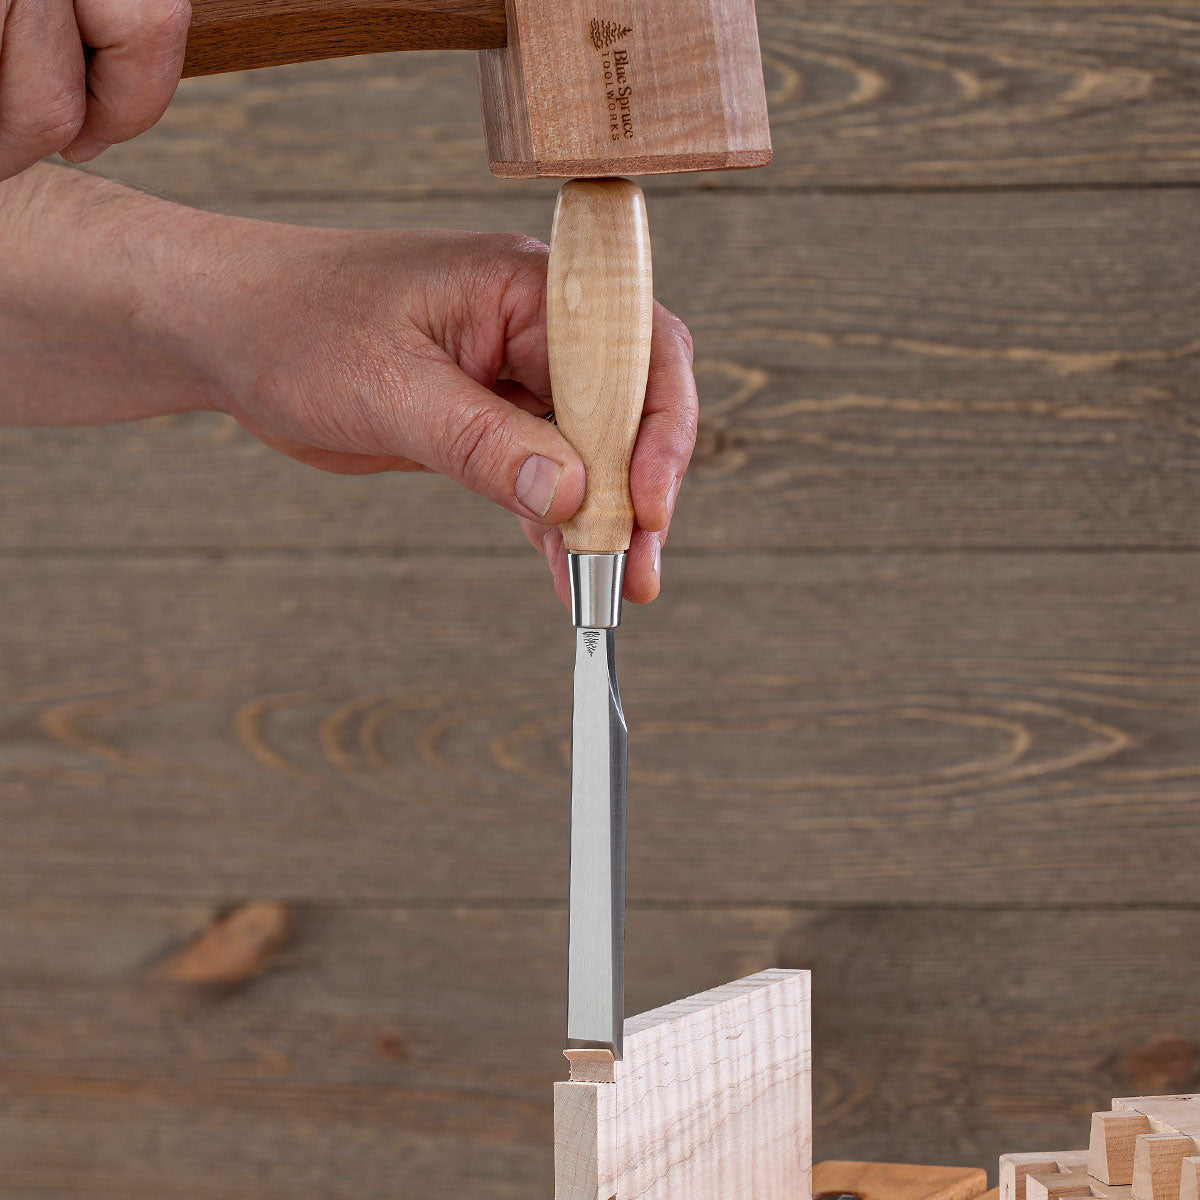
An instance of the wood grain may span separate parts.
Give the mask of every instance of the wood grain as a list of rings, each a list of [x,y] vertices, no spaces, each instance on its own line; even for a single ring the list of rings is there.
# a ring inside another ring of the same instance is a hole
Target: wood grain
[[[845,0],[833,7],[813,0],[758,0],[758,14],[776,161],[769,168],[647,182],[647,188],[915,188],[980,185],[1178,183],[1200,181],[1200,133],[1195,118],[1195,61],[1200,49],[1200,25],[1193,0],[1153,0],[1123,4],[1079,0]],[[161,125],[148,135],[105,155],[102,169],[190,198],[226,205],[248,196],[310,194],[344,197],[461,193],[496,196],[523,190],[548,195],[535,181],[498,183],[488,172],[472,55],[433,52],[417,56],[378,56],[186,82]]]
[[[507,26],[503,0],[193,0],[183,75],[191,77],[372,53],[441,49],[481,49],[505,45]]]
[[[630,897],[643,900],[766,902],[1196,903],[1199,664],[1196,658],[1200,557],[1187,554],[944,555],[745,555],[668,557],[664,598],[624,618],[620,670],[630,734]],[[6,671],[0,809],[8,855],[0,893],[226,898],[560,898],[565,895],[567,759],[572,634],[541,562],[529,552],[479,563],[451,556],[40,557],[7,560],[0,657]],[[496,621],[479,621],[479,594],[484,584]]]
[[[700,443],[681,496],[669,550],[833,549],[1200,548],[1200,355],[1196,350],[1200,316],[1200,192],[1171,191],[878,197],[723,196],[649,197],[659,297],[689,320],[696,337],[701,405]],[[107,430],[0,431],[0,548],[139,548],[155,552],[285,547],[383,550],[524,548],[514,521],[464,490],[429,477],[350,479],[328,476],[284,460],[220,417],[204,415]],[[548,235],[553,197],[543,200],[404,204],[275,202],[241,206],[249,215],[320,223],[440,224]]]
[[[810,980],[807,971],[768,969],[629,1018],[625,1023],[623,1058],[614,1063],[609,1053],[609,1079],[599,1082],[581,1079],[575,1056],[581,1054],[587,1075],[599,1051],[568,1051],[572,1076],[554,1087],[555,1145],[555,1200],[610,1200],[610,1196],[682,1200],[717,1194],[724,1200],[784,1200],[811,1195],[812,1147]]]
[[[1150,1132],[1149,1120],[1144,1114],[1124,1111],[1093,1112],[1091,1121],[1087,1169],[1089,1174],[1107,1184],[1126,1186],[1132,1184],[1135,1145],[1139,1135]]]
[[[546,301],[547,350],[556,421],[563,435],[581,457],[587,472],[586,492],[578,512],[561,527],[568,552],[610,554],[628,551],[635,521],[628,473],[646,396],[654,307],[650,238],[643,194],[637,185],[626,179],[568,181],[558,195],[547,268]]]
[[[292,943],[271,969],[224,992],[169,983],[158,966],[212,921],[212,908],[124,899],[109,893],[87,906],[37,897],[6,903],[0,917],[5,986],[0,993],[0,1149],[6,1165],[0,1196],[114,1195],[113,1176],[138,1200],[156,1194],[234,1200],[250,1188],[270,1197],[394,1197],[398,1186],[440,1200],[472,1191],[506,1200],[550,1193],[550,1082],[562,1076],[564,909],[545,905],[297,906]],[[787,906],[681,908],[636,904],[630,912],[630,1006],[643,1009],[775,961],[814,970],[816,1152],[862,1158],[870,1146],[895,1158],[984,1161],[1039,1136],[1067,1140],[1121,1084],[1111,1065],[1128,1045],[1166,1028],[1200,1039],[1200,996],[1193,973],[1175,971],[1179,946],[1200,935],[1197,914],[1151,908],[1119,913],[860,909],[800,910]],[[1121,1009],[1095,1006],[1092,997],[1110,987],[1121,991]]]

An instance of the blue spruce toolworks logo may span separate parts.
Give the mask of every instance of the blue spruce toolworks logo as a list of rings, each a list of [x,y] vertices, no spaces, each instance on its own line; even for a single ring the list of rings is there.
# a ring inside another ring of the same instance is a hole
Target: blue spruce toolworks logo
[[[590,24],[590,36],[593,44],[597,50],[605,50],[624,38],[633,31],[631,27],[622,25],[618,22],[593,18]]]

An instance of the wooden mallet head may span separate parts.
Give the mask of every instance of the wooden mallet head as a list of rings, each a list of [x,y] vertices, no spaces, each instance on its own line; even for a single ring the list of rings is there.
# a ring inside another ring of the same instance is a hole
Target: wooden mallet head
[[[478,53],[479,84],[490,168],[504,177],[568,177],[677,172],[766,166],[771,150],[763,75],[753,0],[508,0],[507,46]]]
[[[658,173],[763,166],[771,157],[766,101],[753,0],[352,0],[350,0],[195,0],[184,75],[199,75],[373,52],[456,47],[478,51],[479,84],[491,171],[505,177],[563,177]]]

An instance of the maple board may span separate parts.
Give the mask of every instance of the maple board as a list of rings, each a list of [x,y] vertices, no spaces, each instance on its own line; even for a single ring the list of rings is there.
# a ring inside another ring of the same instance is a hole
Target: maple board
[[[716,1195],[723,1200],[791,1200],[811,1194],[811,1068],[809,972],[767,970],[626,1020],[623,1058],[615,1062],[608,1051],[568,1051],[572,1078],[555,1086],[555,1200],[683,1200]]]

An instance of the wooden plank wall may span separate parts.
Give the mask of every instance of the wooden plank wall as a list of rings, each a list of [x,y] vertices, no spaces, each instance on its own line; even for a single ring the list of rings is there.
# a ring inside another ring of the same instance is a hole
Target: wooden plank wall
[[[659,291],[695,328],[704,409],[699,451],[664,562],[665,598],[627,621],[621,677],[631,727],[630,1006],[638,1010],[770,965],[814,969],[817,1154],[988,1165],[1000,1151],[1072,1144],[1108,1096],[1196,1088],[1200,1074],[1200,339],[1200,6],[1195,1],[979,0],[762,0],[760,11],[778,159],[763,173],[656,180],[648,185]],[[0,1196],[7,1200],[349,1200],[549,1197],[551,1080],[561,1075],[570,638],[543,571],[506,517],[436,479],[326,477],[272,455],[226,421],[208,414],[102,431],[0,431]],[[553,188],[487,176],[468,55],[364,59],[189,82],[157,131],[104,159],[103,171],[200,205],[263,218],[377,226],[436,223],[547,234]]]

